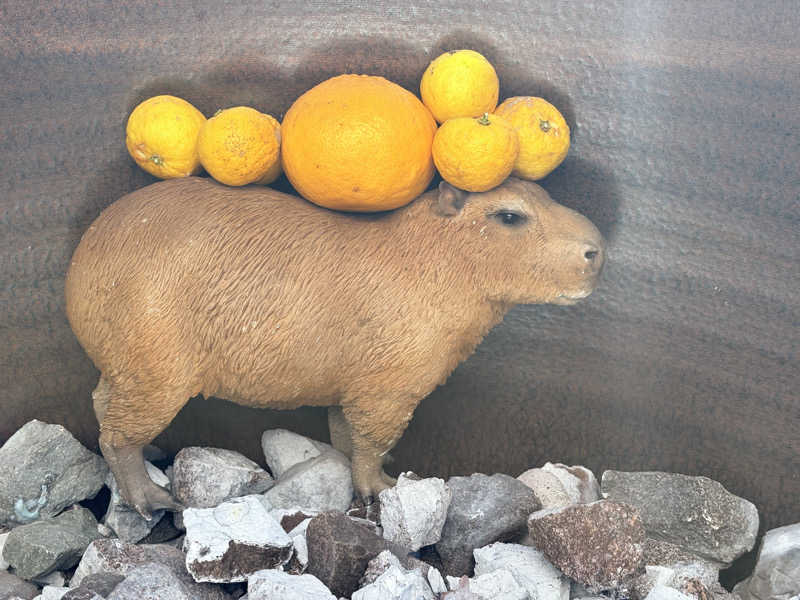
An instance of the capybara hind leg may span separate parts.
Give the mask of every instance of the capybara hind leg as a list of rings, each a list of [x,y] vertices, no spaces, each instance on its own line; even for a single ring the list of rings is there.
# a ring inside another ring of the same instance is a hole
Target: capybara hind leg
[[[142,451],[143,446],[149,443],[166,428],[188,399],[188,394],[147,391],[137,389],[125,391],[108,382],[108,397],[100,427],[100,447],[118,484],[122,499],[146,518],[150,518],[152,511],[159,509],[182,510],[181,504],[174,499],[168,491],[155,484],[146,473]]]
[[[108,403],[110,399],[110,387],[106,379],[102,376],[101,376],[96,387],[92,393],[93,403],[93,407],[98,424],[102,423],[105,416]]]
[[[114,447],[101,433],[100,442],[100,447],[116,479],[121,497],[135,510],[147,520],[151,520],[153,511],[163,509],[174,511],[183,510],[183,506],[165,489],[154,483],[147,474],[144,463],[143,446],[130,446]]]

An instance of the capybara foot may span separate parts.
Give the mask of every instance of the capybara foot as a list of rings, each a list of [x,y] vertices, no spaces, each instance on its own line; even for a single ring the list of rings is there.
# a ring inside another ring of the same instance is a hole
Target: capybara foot
[[[100,443],[101,449],[117,482],[121,499],[147,520],[152,520],[152,513],[157,510],[162,509],[173,511],[181,511],[184,507],[165,489],[154,483],[150,478],[145,469],[142,446],[131,446],[115,447],[106,442],[101,435]]]
[[[380,467],[376,468],[365,468],[355,463],[353,465],[353,482],[356,493],[364,506],[368,506],[377,500],[379,493],[385,489],[392,487],[397,482],[385,473]]]

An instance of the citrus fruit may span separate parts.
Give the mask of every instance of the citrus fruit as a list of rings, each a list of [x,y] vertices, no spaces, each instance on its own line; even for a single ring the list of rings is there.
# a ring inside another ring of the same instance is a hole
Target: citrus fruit
[[[220,111],[206,121],[200,131],[198,139],[198,152],[201,164],[210,175],[219,182],[233,186],[241,186],[256,182],[261,183],[270,183],[280,175],[280,124],[273,117],[246,106],[238,106]]]
[[[458,50],[442,54],[429,64],[422,77],[420,88],[422,101],[431,111],[436,120],[441,124],[449,119],[460,117],[478,117],[484,113],[494,111],[499,98],[499,81],[494,68],[483,55],[472,50]]]
[[[509,98],[497,107],[495,114],[506,118],[517,131],[520,142],[520,152],[513,171],[514,175],[531,180],[537,180],[543,178],[558,166],[567,155],[570,144],[570,130],[563,116],[552,104],[539,97],[521,96]]]
[[[412,93],[382,77],[347,74],[328,79],[306,92],[296,100],[287,112],[282,124],[282,158],[284,171],[295,189],[308,200],[331,209],[366,212],[393,209],[408,203],[425,190],[435,171],[431,155],[431,147],[436,124],[428,109]]]
[[[510,174],[519,152],[519,143],[517,133],[505,119],[492,114],[485,114],[478,118],[463,117],[448,120],[438,130],[434,139],[432,151],[435,164],[443,179],[455,187],[472,192],[486,191],[495,187],[504,181]]]
[[[169,95],[159,95],[148,99],[137,105],[129,117],[126,128],[126,145],[129,153],[139,166],[156,177],[165,179],[196,174],[201,169],[197,151],[197,139],[200,128],[206,120],[203,114],[190,103],[180,98]]]

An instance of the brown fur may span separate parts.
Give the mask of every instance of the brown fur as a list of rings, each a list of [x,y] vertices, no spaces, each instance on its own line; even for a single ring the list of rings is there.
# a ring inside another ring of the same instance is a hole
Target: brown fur
[[[88,229],[74,254],[66,280],[67,313],[74,332],[102,375],[94,396],[104,447],[143,446],[161,432],[192,395],[217,396],[254,407],[291,408],[303,405],[339,405],[354,434],[355,455],[365,443],[370,452],[384,453],[399,439],[419,401],[441,383],[515,303],[571,302],[593,290],[603,261],[603,239],[589,220],[553,202],[538,185],[513,179],[490,192],[468,195],[445,184],[401,209],[381,215],[344,214],[315,207],[304,200],[263,187],[232,189],[198,177],[160,182],[130,194],[108,207]],[[529,215],[526,224],[506,226],[493,214],[505,209]],[[599,254],[591,261],[584,256],[590,247]]]

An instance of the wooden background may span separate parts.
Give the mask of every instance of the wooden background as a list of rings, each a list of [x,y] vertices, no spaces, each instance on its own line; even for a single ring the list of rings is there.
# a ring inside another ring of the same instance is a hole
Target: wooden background
[[[92,447],[98,433],[88,398],[98,376],[71,333],[63,313],[63,277],[70,256],[87,224],[117,197],[154,181],[130,161],[123,146],[126,117],[139,100],[163,92],[182,96],[209,115],[219,108],[245,103],[280,118],[295,97],[323,79],[346,71],[384,75],[415,92],[426,63],[446,49],[471,48],[482,52],[497,66],[502,95],[541,95],[560,107],[573,130],[573,145],[564,165],[542,182],[556,199],[587,214],[610,239],[609,260],[599,291],[578,307],[518,306],[444,386],[423,402],[395,453],[395,467],[444,476],[479,471],[517,473],[548,460],[584,464],[600,475],[603,469],[653,469],[707,475],[757,504],[766,527],[800,521],[800,410],[797,353],[799,304],[800,24],[796,2],[613,0],[602,2],[480,2],[473,0],[404,3],[314,2],[176,2],[140,1],[35,2],[4,0],[0,12],[0,443],[30,418],[62,423]],[[261,430],[280,425],[326,439],[324,412],[310,408],[288,413],[241,409],[219,400],[193,400],[157,443],[171,451],[191,443],[239,448],[258,459]]]

